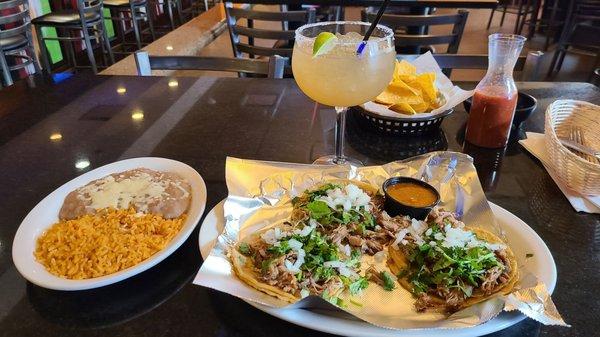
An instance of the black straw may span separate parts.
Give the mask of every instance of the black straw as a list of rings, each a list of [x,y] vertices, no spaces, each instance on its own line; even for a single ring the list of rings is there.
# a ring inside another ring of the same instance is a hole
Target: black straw
[[[390,1],[391,0],[384,0],[374,20],[364,36],[363,40],[359,46],[357,51],[357,55],[360,55],[363,51],[367,43],[367,42],[375,29],[385,11],[386,8]]]

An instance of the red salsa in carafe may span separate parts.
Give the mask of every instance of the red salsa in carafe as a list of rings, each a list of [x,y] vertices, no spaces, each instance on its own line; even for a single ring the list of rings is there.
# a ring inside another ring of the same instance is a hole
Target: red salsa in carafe
[[[496,86],[490,86],[475,90],[466,131],[466,141],[474,145],[487,148],[498,148],[506,146],[508,139],[517,102],[517,94],[516,90],[506,90],[506,87]]]

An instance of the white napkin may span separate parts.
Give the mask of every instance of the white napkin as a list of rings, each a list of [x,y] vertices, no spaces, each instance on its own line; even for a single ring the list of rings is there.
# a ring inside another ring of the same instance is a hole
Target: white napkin
[[[567,187],[562,181],[557,178],[557,173],[552,170],[548,164],[549,160],[545,145],[544,134],[530,132],[526,132],[527,139],[520,140],[519,143],[533,155],[540,160],[552,178],[571,204],[574,209],[579,212],[593,213],[600,214],[600,195],[583,195]]]
[[[372,101],[366,103],[362,105],[363,108],[374,113],[384,116],[398,118],[407,118],[409,119],[430,117],[439,114],[456,106],[473,95],[474,90],[466,91],[455,85],[450,80],[442,71],[431,52],[427,52],[413,60],[409,60],[416,68],[418,74],[428,72],[432,72],[436,73],[436,79],[435,83],[437,88],[446,100],[444,104],[428,113],[420,113],[413,115],[404,115],[389,109],[384,105],[379,104]]]

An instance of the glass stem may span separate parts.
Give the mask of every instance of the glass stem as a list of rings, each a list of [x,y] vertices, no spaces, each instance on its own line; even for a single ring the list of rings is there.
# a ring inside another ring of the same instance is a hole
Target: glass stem
[[[335,160],[334,160],[336,164],[344,164],[346,161],[344,154],[344,139],[345,131],[346,117],[347,107],[335,107],[336,112],[337,114],[336,118],[335,135],[335,152],[336,156]]]

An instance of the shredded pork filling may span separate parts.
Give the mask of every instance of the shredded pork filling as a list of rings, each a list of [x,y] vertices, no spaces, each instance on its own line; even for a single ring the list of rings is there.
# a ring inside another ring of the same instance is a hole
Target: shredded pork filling
[[[510,265],[505,248],[492,251],[494,256],[497,261],[496,265],[484,271],[482,276],[477,281],[477,286],[462,284],[463,290],[455,284],[453,285],[447,285],[442,282],[434,286],[430,286],[424,291],[419,291],[415,292],[416,298],[415,307],[417,311],[424,311],[428,309],[434,309],[441,308],[448,312],[453,312],[461,308],[467,299],[472,296],[490,295],[501,286],[507,283],[510,279]],[[456,218],[455,214],[439,209],[434,209],[429,215],[425,222],[430,226],[436,225],[444,235],[444,228],[449,225],[452,228],[461,228],[465,225]],[[395,248],[400,250],[404,255],[409,257],[414,256],[416,250],[419,250],[423,244],[431,244],[431,242],[424,242],[422,238],[419,245],[409,230],[408,232],[401,240],[405,244],[400,244]],[[407,229],[410,225],[410,221],[396,218],[390,219],[384,218],[382,222],[393,221]],[[429,261],[425,260],[425,264],[419,267],[429,271],[434,270],[436,261]],[[418,266],[415,264],[409,268],[414,271]]]

